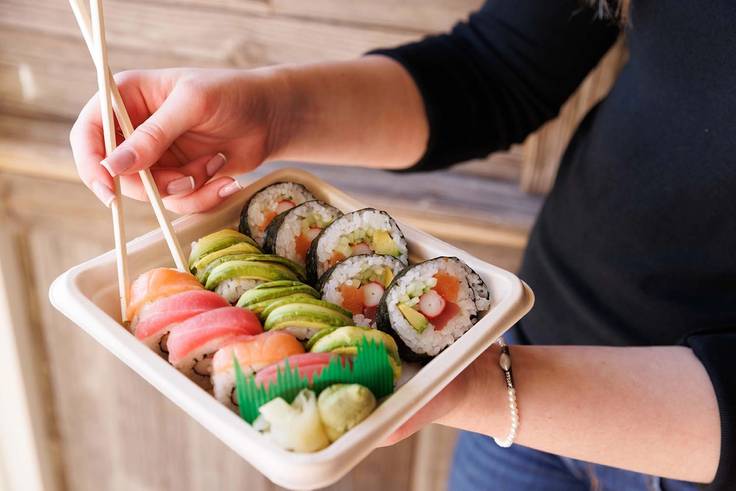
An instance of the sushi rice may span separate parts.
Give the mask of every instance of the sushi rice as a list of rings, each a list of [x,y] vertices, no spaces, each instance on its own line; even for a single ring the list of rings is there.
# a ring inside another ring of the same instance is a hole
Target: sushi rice
[[[272,218],[276,216],[278,202],[288,200],[297,205],[316,199],[303,185],[291,182],[279,182],[266,187],[254,194],[245,206],[241,214],[241,232],[252,237],[260,247],[264,245],[266,227]]]

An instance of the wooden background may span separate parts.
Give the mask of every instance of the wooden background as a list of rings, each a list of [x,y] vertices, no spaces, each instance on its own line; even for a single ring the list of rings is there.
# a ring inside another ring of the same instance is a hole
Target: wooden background
[[[0,349],[0,371],[8,376],[0,408],[0,488],[89,490],[236,489],[271,490],[274,486],[58,313],[47,302],[48,285],[61,271],[112,247],[109,213],[77,181],[66,139],[72,120],[95,89],[95,75],[67,3],[62,0],[0,0]],[[447,28],[482,2],[472,0],[108,0],[106,11],[112,69],[184,66],[249,68],[266,64],[352,58],[374,47],[394,45]],[[565,107],[559,117],[510,151],[435,174],[397,176],[375,171],[307,166],[320,176],[363,199],[503,267],[515,269],[543,194],[553,181],[561,152],[582,115],[607,91],[625,56],[616,46]],[[434,426],[398,446],[377,451],[333,488],[343,490],[443,490],[455,432]],[[132,237],[156,226],[146,205],[126,202],[128,233]]]

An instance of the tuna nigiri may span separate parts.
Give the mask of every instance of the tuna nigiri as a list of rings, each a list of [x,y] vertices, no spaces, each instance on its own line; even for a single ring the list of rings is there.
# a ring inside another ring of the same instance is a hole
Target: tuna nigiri
[[[163,356],[167,355],[166,343],[169,332],[173,326],[203,312],[228,306],[230,305],[224,298],[212,292],[205,290],[190,290],[159,299],[143,306],[140,310],[131,328],[136,337],[152,349],[158,352]]]
[[[257,317],[251,311],[234,307],[223,307],[198,314],[180,323],[171,330],[167,342],[167,346],[169,353],[169,362],[182,372],[193,379],[204,388],[210,389],[210,378],[212,356],[218,349],[233,341],[262,333],[262,327]]]
[[[237,400],[234,395],[235,375],[233,357],[237,359],[239,364],[246,375],[254,373],[264,367],[280,361],[289,356],[304,353],[304,349],[301,343],[291,334],[281,331],[274,331],[261,334],[231,343],[217,351],[213,357],[211,378],[215,397],[224,404],[232,408],[237,407]]]
[[[130,286],[129,302],[127,312],[127,317],[135,324],[137,321],[136,317],[143,306],[161,298],[170,296],[184,291],[204,289],[193,275],[168,268],[155,268],[144,273],[137,277]]]

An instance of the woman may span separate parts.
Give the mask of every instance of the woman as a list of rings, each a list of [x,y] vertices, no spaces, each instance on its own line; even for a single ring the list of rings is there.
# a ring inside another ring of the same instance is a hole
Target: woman
[[[397,441],[432,421],[471,431],[460,436],[451,478],[451,489],[627,490],[696,489],[688,482],[711,483],[711,489],[735,489],[736,349],[736,132],[736,7],[727,0],[636,1],[625,9],[630,58],[609,96],[585,118],[564,156],[556,182],[532,232],[521,273],[537,294],[537,305],[514,331],[521,344],[511,349],[521,421],[515,447],[499,449],[487,435],[503,437],[510,427],[506,388],[498,366],[499,347],[489,350],[394,436]],[[508,147],[550,119],[617,38],[620,23],[595,14],[616,9],[602,2],[588,8],[573,0],[493,0],[450,33],[349,61],[244,71],[188,69],[126,72],[116,77],[127,106],[140,127],[105,162],[97,102],[93,98],[83,110],[70,136],[81,177],[105,204],[111,202],[111,175],[120,175],[125,195],[145,199],[135,171],[151,167],[169,208],[182,213],[208,209],[239,189],[232,177],[273,159],[357,164],[388,169],[432,170]]]

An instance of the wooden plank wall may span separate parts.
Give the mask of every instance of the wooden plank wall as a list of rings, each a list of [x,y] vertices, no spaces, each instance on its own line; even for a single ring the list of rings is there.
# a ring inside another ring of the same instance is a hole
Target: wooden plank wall
[[[41,447],[39,468],[47,489],[91,490],[232,489],[272,490],[276,488],[52,308],[47,301],[48,284],[62,271],[111,247],[109,213],[77,182],[66,138],[72,120],[95,89],[94,71],[65,0],[0,0],[0,219],[5,247],[0,263],[14,265],[17,287],[14,295],[27,306],[13,327],[26,329],[31,343],[21,352],[38,372],[32,387],[43,396],[44,408],[34,408],[43,425],[25,435]],[[399,44],[447,28],[483,2],[473,0],[105,0],[112,69],[182,66],[249,68],[268,64],[352,58],[374,47]],[[308,167],[320,176],[367,201],[505,268],[516,269],[525,238],[542,200],[518,191],[545,192],[552,181],[559,155],[577,121],[610,84],[622,58],[614,52],[562,111],[562,117],[531,137],[523,146],[431,176],[396,176],[362,170],[340,171],[327,167]],[[432,427],[417,437],[393,448],[378,450],[332,489],[443,490],[455,432]],[[129,234],[133,236],[156,226],[146,206],[130,202],[126,207]],[[0,465],[0,483],[10,483],[6,464]]]

